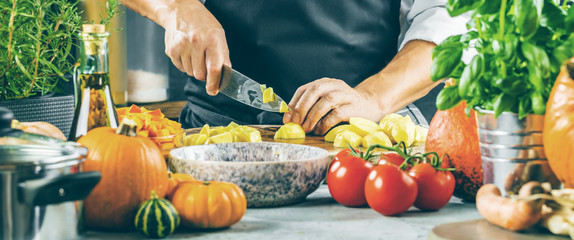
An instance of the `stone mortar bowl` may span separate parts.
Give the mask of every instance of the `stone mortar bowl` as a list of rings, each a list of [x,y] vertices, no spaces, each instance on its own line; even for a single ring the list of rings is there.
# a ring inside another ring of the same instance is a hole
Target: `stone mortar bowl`
[[[206,181],[220,181],[231,182],[241,187],[247,197],[247,207],[275,207],[297,203],[305,200],[306,196],[312,193],[318,188],[325,176],[330,160],[327,151],[321,148],[295,144],[268,142],[258,142],[256,143],[228,143],[190,146],[173,149],[170,153],[169,168],[174,172],[189,174],[199,180]]]

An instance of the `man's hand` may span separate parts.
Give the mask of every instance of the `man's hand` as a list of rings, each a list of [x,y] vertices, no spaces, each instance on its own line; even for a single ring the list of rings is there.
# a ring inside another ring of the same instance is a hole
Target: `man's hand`
[[[166,53],[171,59],[173,63],[180,71],[185,72],[190,76],[192,76],[199,80],[206,81],[206,92],[211,95],[216,95],[218,90],[222,66],[225,64],[230,66],[229,53],[224,31],[219,24],[214,18],[205,18],[197,20],[201,24],[196,24],[177,21],[166,28],[165,39]]]
[[[157,23],[166,29],[165,36],[166,55],[170,57],[174,65],[181,71],[199,80],[206,81],[206,92],[211,95],[216,95],[218,91],[221,72],[223,65],[231,66],[225,33],[221,25],[216,19],[205,7],[201,2],[196,0],[188,1],[156,0],[122,0],[122,4]]]
[[[348,121],[350,117],[361,117],[377,121],[382,118],[382,114],[377,105],[377,101],[371,98],[368,93],[351,87],[341,80],[329,78],[323,78],[302,86],[298,88],[289,105],[291,109],[291,112],[284,114],[283,123],[294,122],[302,125],[303,129],[307,132],[314,130],[315,134],[322,135],[332,127],[342,121]]]
[[[430,69],[432,62],[431,51],[436,44],[421,40],[414,40],[407,43],[404,47],[385,68],[378,73],[366,79],[353,89],[341,80],[326,78],[320,79],[302,86],[295,93],[289,105],[291,112],[284,114],[283,123],[292,122],[302,124],[303,129],[307,132],[314,130],[315,134],[323,134],[339,122],[348,121],[350,117],[362,117],[377,122],[381,120],[385,115],[399,110],[410,103],[427,94],[438,82],[434,83],[430,79]]]

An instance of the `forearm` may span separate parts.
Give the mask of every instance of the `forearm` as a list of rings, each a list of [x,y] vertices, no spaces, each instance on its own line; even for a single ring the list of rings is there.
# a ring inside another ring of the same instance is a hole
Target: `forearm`
[[[122,0],[122,4],[143,16],[148,18],[164,28],[167,28],[169,24],[173,24],[175,20],[179,18],[180,24],[185,23],[181,21],[198,14],[204,14],[209,12],[199,0],[189,0],[185,1],[177,0]]]
[[[424,96],[433,88],[439,84],[430,80],[430,72],[432,61],[432,56],[431,51],[436,44],[421,40],[414,40],[407,43],[386,67],[378,73],[368,78],[356,87],[357,91],[365,92],[380,111],[381,117],[385,115],[399,110],[407,105]]]

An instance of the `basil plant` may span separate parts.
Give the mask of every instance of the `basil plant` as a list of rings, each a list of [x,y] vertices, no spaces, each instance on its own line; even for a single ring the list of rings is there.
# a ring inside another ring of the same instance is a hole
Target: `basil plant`
[[[431,80],[435,81],[451,78],[456,84],[444,88],[437,97],[437,109],[442,110],[450,109],[462,101],[467,101],[467,110],[477,108],[494,111],[496,118],[503,112],[517,113],[521,119],[529,114],[545,115],[547,99],[563,62],[574,55],[574,8],[570,8],[566,1],[558,4],[552,0],[448,0],[447,10],[452,17],[468,12],[473,15],[467,25],[468,33],[449,37],[433,49],[432,56]],[[463,51],[475,49],[477,53],[468,64],[462,61]]]

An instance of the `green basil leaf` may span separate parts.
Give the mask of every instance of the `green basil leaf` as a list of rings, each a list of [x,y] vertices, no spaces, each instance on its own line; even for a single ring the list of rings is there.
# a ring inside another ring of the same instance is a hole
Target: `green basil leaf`
[[[442,110],[447,110],[453,107],[454,107],[462,100],[458,93],[458,87],[456,86],[449,86],[442,89],[437,96],[436,103],[437,109]]]
[[[433,62],[431,66],[431,80],[435,81],[450,77],[450,75],[461,62],[462,52],[462,43],[458,43],[457,45],[453,45],[449,48],[439,49],[438,54],[433,58]],[[433,52],[434,55],[434,49]]]
[[[485,102],[484,100],[481,107],[486,110],[493,110],[493,104],[492,99],[485,99]]]
[[[459,95],[463,97],[468,95],[469,91],[469,88],[471,84],[473,79],[472,80],[471,67],[471,63],[464,68],[464,69],[460,78],[458,86]]]
[[[505,55],[503,54],[504,48],[503,50],[503,45],[500,41],[495,39],[495,40],[492,41],[492,45],[493,53],[497,55]]]
[[[546,110],[546,102],[543,97],[541,93],[538,91],[533,91],[531,96],[532,104],[532,109],[535,114],[540,115],[544,115]]]
[[[574,8],[572,7],[570,7],[567,12],[567,14],[565,18],[565,32],[572,33],[570,32],[574,32]]]
[[[523,94],[527,89],[525,86],[525,84],[522,79],[524,79],[524,75],[514,75],[510,76],[505,77],[507,78],[498,77],[492,82],[494,87],[498,88],[503,92],[509,95],[515,96],[519,96]]]
[[[461,60],[460,62],[454,70],[449,74],[450,78],[454,78],[456,83],[457,85],[458,83],[456,79],[460,79],[463,71],[466,66]]]
[[[571,47],[566,45],[567,44],[564,44],[557,47],[552,50],[552,58],[553,62],[552,66],[557,65],[561,66],[563,62],[572,57],[573,55]]]
[[[492,47],[488,45],[490,44],[483,39],[479,38],[478,37],[474,43],[475,49],[480,52],[487,53],[492,53]]]
[[[469,43],[472,40],[477,38],[478,36],[478,32],[476,31],[469,31],[461,36],[460,41],[461,42],[465,43]]]
[[[540,18],[542,10],[543,2],[545,0],[514,0],[514,11],[516,18],[516,23],[519,31],[522,36],[527,39],[534,35],[539,25]]]
[[[514,104],[516,98],[508,94],[502,93],[495,98],[494,102],[494,106],[495,117],[497,117],[502,113],[507,111],[511,111]]]
[[[542,72],[535,63],[529,62],[527,65],[529,76],[528,78],[531,84],[539,91],[543,91],[544,89],[544,83],[542,77]]]
[[[474,10],[480,6],[481,5],[482,5],[485,0],[449,0],[447,4],[447,10],[449,14],[453,17],[469,11]]]
[[[516,57],[516,50],[518,43],[518,39],[516,36],[509,34],[501,41],[497,40],[493,40],[491,46],[493,50],[493,53],[499,57],[505,60],[509,60]]]
[[[504,91],[504,89],[507,89],[511,87],[511,81],[508,80],[508,78],[504,78],[497,76],[492,82],[494,86]]]
[[[434,58],[444,51],[451,51],[453,48],[462,50],[465,46],[460,40],[462,36],[463,35],[455,35],[457,36],[452,36],[446,39],[438,45],[433,48],[432,53],[432,57]]]
[[[470,63],[465,68],[461,76],[459,85],[459,95],[464,97],[470,93],[469,89],[472,82],[478,82],[481,77],[483,68],[484,68],[483,56],[479,54],[474,56]]]
[[[529,72],[531,67],[535,66],[539,72],[536,74],[542,74],[538,77],[543,78],[550,78],[550,60],[545,50],[540,47],[529,42],[523,42],[521,46],[521,51],[524,56],[528,61],[528,66]]]
[[[494,14],[499,12],[501,5],[501,0],[487,0],[477,9],[478,13],[483,14]]]
[[[505,60],[507,60],[511,58],[516,56],[516,51],[518,47],[519,42],[517,37],[513,34],[509,34],[505,36],[503,43],[503,52],[504,50],[503,56]]]
[[[543,26],[548,27],[552,29],[563,29],[565,25],[565,23],[566,13],[551,0],[544,0],[544,7],[542,8],[542,12],[540,20],[540,25]]]
[[[480,97],[474,97],[469,99],[464,99],[467,101],[467,105],[473,107],[473,106],[477,106],[481,105],[482,102],[484,102],[482,98]]]
[[[519,118],[523,118],[525,117],[532,112],[531,99],[529,96],[525,96],[527,97],[522,97],[519,99],[519,103],[518,114]]]
[[[448,37],[444,40],[443,41],[442,43],[453,43],[460,42],[462,37],[462,34],[457,34],[459,35],[453,35]]]
[[[549,27],[543,26],[539,26],[536,32],[530,39],[530,41],[534,42],[545,43],[552,43],[553,36],[555,35],[554,31],[552,31]]]

